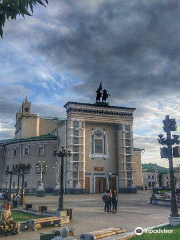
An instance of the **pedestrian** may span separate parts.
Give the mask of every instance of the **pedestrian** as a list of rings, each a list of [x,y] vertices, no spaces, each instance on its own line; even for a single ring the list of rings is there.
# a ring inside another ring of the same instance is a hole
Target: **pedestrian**
[[[145,184],[145,191],[147,191],[147,186]]]
[[[111,213],[112,209],[112,190],[110,188],[109,193],[110,197],[109,202],[109,210]]]
[[[109,205],[110,195],[108,190],[105,190],[107,191],[103,194],[102,199],[105,205],[104,204],[104,209],[105,213],[109,212]]]
[[[141,191],[143,191],[144,190],[142,184],[141,187]]]
[[[116,214],[117,210],[118,196],[118,192],[115,190],[113,190],[112,195],[112,202],[113,210],[112,208],[114,214],[115,212]]]

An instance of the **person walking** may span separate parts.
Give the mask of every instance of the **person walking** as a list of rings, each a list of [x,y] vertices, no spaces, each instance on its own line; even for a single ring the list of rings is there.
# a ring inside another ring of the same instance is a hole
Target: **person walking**
[[[118,192],[115,190],[113,190],[112,195],[112,202],[113,210],[112,208],[114,214],[115,212],[116,214],[117,210],[118,196]]]
[[[102,199],[105,205],[104,204],[104,209],[105,213],[109,212],[109,207],[110,195],[108,190],[105,190],[107,191],[103,194]]]
[[[110,189],[109,192],[110,197],[109,202],[109,210],[111,213],[112,209],[112,191],[114,191]]]

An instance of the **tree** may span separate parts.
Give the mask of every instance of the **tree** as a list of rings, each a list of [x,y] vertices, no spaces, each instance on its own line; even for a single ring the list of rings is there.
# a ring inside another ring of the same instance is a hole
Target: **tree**
[[[33,8],[38,4],[45,6],[45,4],[48,4],[48,0],[0,0],[0,36],[3,37],[3,28],[5,24],[6,20],[12,19],[12,20],[16,19],[17,16],[20,15],[24,17],[25,17],[25,15],[31,16],[31,15],[33,12]],[[30,12],[31,10],[31,14]]]

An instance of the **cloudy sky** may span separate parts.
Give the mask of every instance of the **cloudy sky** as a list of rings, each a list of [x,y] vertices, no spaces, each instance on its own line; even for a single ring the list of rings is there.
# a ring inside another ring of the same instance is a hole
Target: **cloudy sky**
[[[0,139],[13,138],[15,119],[15,114],[26,95],[32,103],[32,112],[45,116],[52,116],[65,117],[63,106],[67,101],[94,102],[95,98],[95,92],[101,80],[103,84],[103,88],[107,88],[111,95],[109,99],[110,105],[133,107],[137,108],[134,115],[134,135],[136,147],[145,148],[146,152],[143,155],[143,162],[155,162],[165,166],[169,165],[167,160],[160,159],[159,148],[157,141],[157,135],[162,132],[162,121],[167,114],[178,120],[178,131],[180,128],[180,1],[176,0],[95,0],[50,0],[47,8],[37,6],[32,17],[20,18],[15,21],[7,22],[4,29],[4,39],[0,41]],[[178,158],[174,164],[180,163]]]

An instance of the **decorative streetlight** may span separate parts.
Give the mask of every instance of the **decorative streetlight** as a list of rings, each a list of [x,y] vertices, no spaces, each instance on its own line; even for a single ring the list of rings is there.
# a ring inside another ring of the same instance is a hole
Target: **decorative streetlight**
[[[10,175],[9,189],[9,192],[8,201],[12,200],[11,199],[11,193],[12,179],[12,175],[15,175],[16,173],[15,169],[11,170],[10,172],[9,167],[10,166],[6,166],[6,170],[5,171],[6,175]]]
[[[19,179],[20,175],[22,179],[21,183],[22,183],[21,189],[20,202],[19,201],[20,205],[23,205],[24,191],[24,177],[25,173],[30,172],[30,170],[32,166],[29,164],[18,163],[17,165],[16,163],[14,170],[17,175],[18,173],[18,189],[19,187]]]
[[[71,151],[66,149],[63,147],[61,147],[61,150],[57,152],[56,149],[53,153],[54,156],[57,156],[61,158],[61,172],[60,189],[59,202],[59,206],[58,210],[61,211],[65,210],[64,209],[63,198],[64,191],[63,186],[64,175],[63,177],[64,169],[64,157],[70,157],[71,155]]]
[[[159,137],[158,142],[162,145],[167,145],[167,147],[165,147],[161,148],[161,158],[168,158],[169,162],[170,183],[171,189],[171,213],[169,219],[170,223],[173,225],[178,225],[179,227],[180,221],[180,217],[178,213],[177,202],[175,191],[174,171],[173,168],[173,156],[176,157],[177,157],[178,153],[178,147],[174,147],[173,150],[173,155],[172,152],[172,145],[176,144],[179,145],[179,135],[173,135],[173,138],[171,138],[171,131],[176,131],[177,127],[176,126],[176,121],[175,119],[171,119],[170,120],[169,115],[167,115],[165,120],[163,120],[164,127],[163,128],[167,135],[167,138],[163,137],[163,134],[159,134],[158,137]]]
[[[159,171],[158,167],[156,164],[152,170],[153,174],[154,172],[155,178],[155,187],[159,187],[158,175]]]
[[[44,161],[39,161],[36,165],[36,173],[40,173],[40,184],[38,186],[37,192],[37,196],[44,196],[45,194],[44,188],[43,185],[43,173],[45,173],[47,168],[46,162]]]

